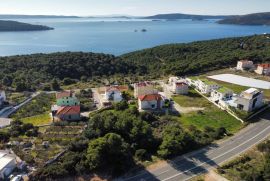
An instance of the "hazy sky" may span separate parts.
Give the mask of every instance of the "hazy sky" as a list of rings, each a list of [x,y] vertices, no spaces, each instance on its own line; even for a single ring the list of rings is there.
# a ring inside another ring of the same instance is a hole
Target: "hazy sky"
[[[174,12],[182,13],[205,14],[244,14],[258,12],[265,12],[270,11],[270,0],[0,0],[0,14],[33,14],[56,15],[109,15],[114,14],[137,15],[151,15],[159,13],[176,13]]]

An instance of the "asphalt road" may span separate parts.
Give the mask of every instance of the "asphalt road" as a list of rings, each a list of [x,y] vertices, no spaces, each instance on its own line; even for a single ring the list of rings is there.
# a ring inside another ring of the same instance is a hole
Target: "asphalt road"
[[[16,106],[12,107],[11,107],[2,113],[0,115],[1,118],[7,118],[12,114],[22,107],[23,106],[28,103],[34,98],[41,93],[38,92],[33,94],[32,93],[31,97],[27,99],[23,102]]]
[[[154,170],[148,171],[144,170],[136,175],[128,177],[123,177],[116,180],[129,181],[154,181],[158,180],[167,181],[183,181],[191,179],[193,177],[206,172],[216,167],[222,163],[228,161],[233,158],[239,155],[248,149],[262,141],[267,138],[270,134],[270,112],[268,109],[261,117],[259,122],[251,124],[247,127],[229,139],[217,144],[213,144],[203,149],[185,155],[181,157],[175,159],[171,161],[167,164],[161,167]]]

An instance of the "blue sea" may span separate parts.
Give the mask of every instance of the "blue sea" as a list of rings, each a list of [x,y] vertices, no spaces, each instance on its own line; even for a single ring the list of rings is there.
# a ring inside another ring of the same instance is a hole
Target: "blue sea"
[[[165,44],[174,43],[183,43],[201,40],[205,40],[228,37],[244,36],[257,34],[270,33],[270,26],[258,26],[224,25],[217,24],[215,20],[195,21],[189,20],[167,21],[157,21],[138,19],[102,18],[73,18],[69,19],[63,18],[57,19],[13,19],[15,20],[29,23],[47,25],[56,29],[49,31],[15,32],[0,32],[0,56],[39,53],[45,53],[67,51],[73,51],[96,52],[119,55],[133,51]],[[142,29],[148,30],[142,33]]]

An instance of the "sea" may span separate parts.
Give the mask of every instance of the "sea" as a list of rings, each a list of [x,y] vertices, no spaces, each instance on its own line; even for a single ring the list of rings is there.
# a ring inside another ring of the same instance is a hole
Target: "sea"
[[[217,23],[217,20],[193,20],[187,19],[171,21],[167,20],[152,20],[125,18],[47,18],[33,19],[27,18],[25,19],[10,19],[12,20],[34,24],[39,24],[49,26],[54,28],[54,30],[44,31],[12,32],[0,32],[0,56],[18,55],[40,53],[47,53],[69,51],[77,51],[101,53],[112,54],[117,56],[134,51],[170,43],[181,43],[230,37],[245,36],[257,34],[270,33],[270,26],[254,26],[232,25],[222,25]]]

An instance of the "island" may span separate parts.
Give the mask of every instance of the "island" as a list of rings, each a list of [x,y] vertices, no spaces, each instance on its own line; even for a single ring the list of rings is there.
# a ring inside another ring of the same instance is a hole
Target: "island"
[[[188,19],[194,19],[198,20],[199,18],[199,20],[210,19],[222,19],[227,18],[232,16],[214,15],[199,15],[185,14],[177,13],[173,13],[171,14],[159,14],[152,16],[143,17],[143,19],[156,19],[154,20],[158,19],[169,20]]]
[[[51,30],[55,29],[47,26],[41,25],[36,25],[25,23],[15,21],[5,20],[0,20],[0,32],[15,31],[42,31],[47,30]]]
[[[223,19],[223,20],[218,21],[219,24],[228,24],[245,25],[270,25],[270,12],[266,12],[264,13],[259,13],[244,15],[239,16],[235,16]]]

